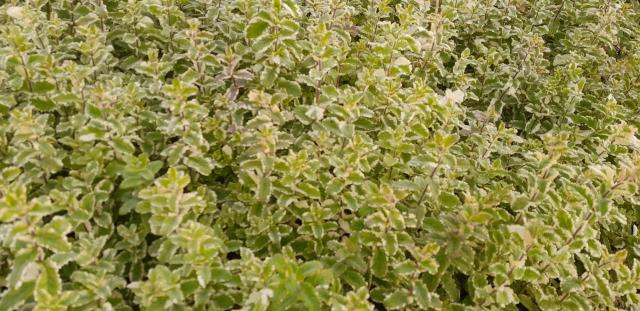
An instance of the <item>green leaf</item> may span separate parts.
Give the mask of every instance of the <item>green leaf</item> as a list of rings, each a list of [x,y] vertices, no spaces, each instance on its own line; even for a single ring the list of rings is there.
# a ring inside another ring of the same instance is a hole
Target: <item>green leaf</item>
[[[529,200],[527,196],[523,195],[516,197],[511,204],[511,206],[514,211],[518,211],[523,209],[527,207],[529,203]]]
[[[13,288],[22,280],[24,271],[30,264],[34,263],[37,257],[37,247],[30,247],[21,249],[14,255],[12,270],[8,275],[7,279],[9,287]]]
[[[458,301],[460,298],[460,290],[456,281],[450,272],[448,272],[443,275],[441,280],[443,288],[450,299],[454,301]]]
[[[104,114],[102,109],[98,106],[90,103],[85,106],[85,113],[89,116],[96,119],[102,119],[104,118]]]
[[[280,12],[282,7],[282,0],[272,0],[272,9],[276,15],[279,15]]]
[[[383,277],[387,272],[387,258],[385,253],[380,249],[375,249],[373,255],[371,268],[374,275],[378,277]]]
[[[258,184],[258,188],[256,192],[257,200],[261,202],[264,202],[269,201],[268,200],[271,195],[271,189],[272,185],[271,180],[268,176],[262,176],[259,183]]]
[[[36,97],[31,99],[31,102],[33,106],[40,110],[45,111],[49,111],[55,108],[55,104],[51,99],[47,98]]]
[[[345,185],[344,182],[338,179],[332,179],[327,185],[326,189],[327,193],[332,195],[337,193],[343,189]]]
[[[405,260],[397,265],[393,271],[393,272],[401,275],[412,274],[416,272],[417,268],[416,263],[410,260]]]
[[[297,185],[298,191],[299,191],[306,196],[313,199],[320,199],[321,195],[320,190],[316,187],[308,183],[304,182]]]
[[[469,221],[473,222],[474,223],[487,223],[490,219],[491,221],[492,217],[491,214],[484,212],[478,212],[469,217]]]
[[[566,211],[562,210],[558,210],[556,214],[556,220],[557,220],[560,227],[566,230],[571,232],[574,230],[573,227],[573,221],[571,217]]]
[[[228,294],[217,294],[211,298],[211,300],[217,308],[224,309],[222,310],[227,310],[232,309],[236,302],[234,299],[234,297]]]
[[[456,135],[445,135],[442,139],[440,143],[442,147],[446,150],[447,150],[451,147],[457,142],[458,138]]]
[[[346,271],[340,275],[341,280],[342,279],[354,289],[360,288],[361,287],[366,286],[367,283],[364,278],[361,274],[353,270],[348,270]]]
[[[62,287],[62,283],[57,271],[50,263],[45,262],[40,265],[40,274],[36,283],[35,296],[36,301],[43,302],[47,301],[49,297],[54,297],[60,294]]]
[[[275,68],[271,67],[267,67],[262,70],[262,71],[260,75],[260,84],[266,88],[270,88],[274,85],[277,75],[277,71]]]
[[[389,309],[394,310],[401,309],[405,307],[409,302],[409,294],[407,290],[403,289],[400,289],[387,296],[384,300],[384,306]]]
[[[220,283],[229,282],[234,276],[229,271],[219,268],[215,268],[211,269],[211,280],[214,282],[222,282]]]
[[[540,311],[539,307],[531,297],[523,294],[519,294],[518,297],[519,302],[526,308],[530,311]]]
[[[164,236],[168,235],[172,232],[179,226],[182,218],[167,214],[155,214],[149,219],[149,223],[151,230],[151,232],[157,235]]]
[[[80,98],[74,94],[70,93],[61,93],[54,95],[52,98],[54,102],[61,104],[71,103],[80,101]]]
[[[135,148],[131,142],[127,139],[120,137],[116,137],[111,140],[113,144],[114,149],[122,153],[127,154],[132,154],[135,152]]]
[[[55,252],[66,252],[70,250],[72,245],[67,241],[65,236],[61,233],[46,229],[37,229],[35,235],[37,243]]]
[[[204,288],[210,282],[211,278],[211,268],[208,266],[201,266],[196,269],[196,273],[198,282],[201,287]]]
[[[514,293],[512,289],[509,287],[501,287],[497,289],[496,296],[496,302],[502,307],[504,307],[513,303],[517,303],[517,297]]]
[[[245,31],[245,35],[247,39],[254,39],[262,35],[269,26],[269,23],[263,20],[258,18],[258,19],[253,20],[247,27]]]
[[[56,87],[55,85],[46,81],[37,81],[33,83],[33,91],[40,94],[46,93],[51,91],[55,89]]]
[[[460,205],[460,201],[458,197],[455,195],[448,192],[441,192],[439,196],[439,200],[441,204],[445,205],[447,207],[454,207]]]
[[[288,10],[294,17],[298,17],[301,15],[301,11],[295,0],[282,0],[282,2]]]
[[[279,79],[278,82],[278,87],[282,88],[290,95],[296,97],[298,97],[302,95],[302,93],[300,85],[296,82],[283,79]]]
[[[306,310],[317,311],[321,310],[321,303],[315,289],[308,283],[303,283],[301,287],[302,287],[301,298],[306,308]]]
[[[429,292],[428,288],[420,281],[416,281],[414,285],[414,296],[420,308],[425,309],[434,309],[439,310],[442,306],[442,304],[439,297],[437,293]]]
[[[20,306],[24,301],[32,297],[36,282],[34,281],[29,281],[21,284],[19,288],[12,289],[5,291],[0,300],[0,310],[13,310]]]
[[[202,156],[191,156],[183,160],[184,164],[198,172],[200,174],[206,176],[210,175],[213,169],[213,166],[210,160]]]
[[[534,283],[534,284],[540,281],[541,277],[541,275],[539,271],[534,268],[530,267],[524,267],[522,273],[521,279],[528,282]]]

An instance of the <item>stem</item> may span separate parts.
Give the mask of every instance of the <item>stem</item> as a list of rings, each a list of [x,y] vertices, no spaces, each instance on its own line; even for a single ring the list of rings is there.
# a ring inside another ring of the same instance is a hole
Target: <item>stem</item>
[[[568,246],[573,242],[593,216],[593,212],[588,212],[581,224],[573,231],[572,235],[561,247],[557,252],[558,252]],[[550,266],[552,262],[548,262],[540,271],[540,274],[544,273]]]
[[[517,265],[511,265],[511,266],[503,282],[502,282],[498,285],[492,288],[489,292],[481,302],[481,305],[484,305],[488,297],[492,296],[497,290],[499,288],[503,286],[509,279],[515,270],[516,266]],[[534,244],[532,243],[527,246],[527,247],[523,253],[518,257],[517,262],[520,262],[525,259],[526,256]]]
[[[103,17],[101,16],[100,15],[99,19],[101,31],[104,32],[105,30],[104,26]],[[96,5],[96,9],[102,6],[102,2],[101,0],[97,0]]]
[[[441,164],[443,156],[442,153],[439,157],[436,165],[431,172],[429,177],[431,181],[434,177],[436,172]],[[428,182],[423,189],[418,200],[417,205],[418,206],[420,206],[421,205],[423,201],[429,186]]]
[[[583,275],[580,279],[580,282],[584,282],[587,278],[593,274],[591,271],[585,271]],[[559,304],[560,304],[565,301],[568,297],[570,293],[569,291],[562,296],[558,303]],[[600,268],[604,266],[610,262],[605,262],[598,264],[597,268]]]
[[[436,18],[437,18],[435,23],[433,25],[432,23],[434,35],[430,49],[430,54],[432,54],[435,46],[435,42],[437,41],[438,31],[437,31],[440,26],[440,20],[439,16],[440,12],[440,1],[436,0],[435,13]]]
[[[169,29],[169,36],[168,47],[170,52],[173,52],[173,46],[172,42],[173,38],[173,31],[171,21],[171,17],[170,10],[168,7],[166,13],[167,22]]]
[[[24,55],[20,55],[20,60],[22,65],[25,72],[25,77],[27,81],[29,92],[31,92],[33,91],[33,87],[31,79],[29,72],[29,70],[24,59]]]
[[[494,140],[491,140],[487,148],[481,157],[481,159],[484,159],[490,151],[492,147]]]
[[[524,69],[524,64],[522,64],[519,67],[518,71],[509,79],[513,81],[514,81]],[[501,93],[496,102],[497,103],[499,103],[502,99],[503,97],[506,93],[508,89],[503,89]],[[530,50],[529,48],[528,48],[522,60],[523,60],[523,63],[525,62],[529,54]]]
[[[321,74],[322,68],[322,64],[319,60],[317,63],[318,70],[321,75],[321,77],[317,82],[316,85],[315,99],[315,103],[317,104],[319,103],[320,95],[320,90],[322,81],[322,74]]]
[[[94,82],[97,82],[97,68],[96,68],[94,55],[92,52],[91,57],[91,64],[93,68],[92,67],[93,71],[92,73],[94,80]]]
[[[626,179],[615,183],[612,187],[603,194],[603,197],[608,197],[611,192],[615,190],[623,184]]]
[[[397,40],[397,36],[392,46],[392,47],[388,62],[387,62],[385,70],[386,76],[389,76],[391,67],[391,65],[393,58],[393,53],[396,47],[398,39]]]

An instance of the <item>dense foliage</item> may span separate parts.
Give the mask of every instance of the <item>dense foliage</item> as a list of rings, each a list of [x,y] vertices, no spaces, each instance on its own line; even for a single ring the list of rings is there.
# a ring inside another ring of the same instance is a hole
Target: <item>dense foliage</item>
[[[0,4],[0,310],[482,310],[640,310],[640,197],[640,141],[636,134],[640,118],[640,3],[620,0],[128,0],[12,0]]]

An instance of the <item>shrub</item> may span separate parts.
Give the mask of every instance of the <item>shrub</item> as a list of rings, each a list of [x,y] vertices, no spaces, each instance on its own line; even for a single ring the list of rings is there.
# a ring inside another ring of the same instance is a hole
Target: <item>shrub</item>
[[[639,206],[640,142],[636,136],[640,109],[640,6],[637,1],[561,0],[192,0],[12,0],[0,4],[0,310],[495,310],[640,310],[640,267]]]

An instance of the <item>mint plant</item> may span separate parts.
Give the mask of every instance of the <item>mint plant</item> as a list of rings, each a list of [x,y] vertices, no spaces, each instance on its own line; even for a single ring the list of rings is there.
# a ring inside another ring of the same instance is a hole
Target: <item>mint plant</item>
[[[640,90],[640,5],[637,1],[413,0],[10,0],[0,1],[0,310],[337,310],[640,310],[640,141],[638,137]]]

